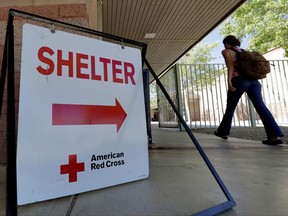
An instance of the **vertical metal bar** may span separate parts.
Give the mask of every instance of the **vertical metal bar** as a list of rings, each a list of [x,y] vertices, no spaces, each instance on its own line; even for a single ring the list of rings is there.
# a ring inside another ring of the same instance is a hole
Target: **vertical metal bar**
[[[270,75],[269,75],[264,79],[260,80],[261,86],[261,92],[263,99],[263,100],[267,107],[269,107],[269,104],[268,104],[270,101],[269,97],[270,99],[269,89],[268,80]],[[258,119],[257,122],[257,124],[261,124],[263,125],[262,121]]]
[[[195,80],[196,87],[195,89],[197,94],[196,94],[198,98],[199,108],[199,125],[196,126],[199,126],[201,129],[201,123],[202,125],[201,120],[201,111],[200,106],[199,91],[198,79],[197,75],[198,71],[196,66],[198,66],[194,64],[193,66],[194,70]],[[192,72],[191,73],[192,75]],[[193,81],[192,82],[193,84]]]
[[[243,121],[242,119],[243,123],[243,125],[245,128],[247,123],[249,127],[250,125],[251,127],[250,117],[249,104],[249,100],[250,100],[247,94],[243,94],[242,97],[244,97],[245,106],[243,106]],[[249,115],[247,117],[248,119],[246,123],[246,113]],[[253,112],[253,108],[251,111]]]
[[[272,76],[270,76],[272,84],[272,89],[273,103],[273,107],[271,103],[271,113],[272,111],[272,114],[275,109],[275,105],[277,98],[276,100],[277,89],[277,85],[278,84],[274,85],[275,80],[274,82],[274,77]],[[276,111],[276,115],[278,115],[277,110]]]
[[[215,70],[214,65],[209,65],[209,73],[210,83],[209,85],[211,89],[210,91],[212,103],[213,118],[214,126],[215,124],[215,105],[213,93],[212,87],[213,89],[211,74],[213,71],[213,75]],[[210,122],[210,127],[212,127],[211,123],[211,119]],[[211,68],[212,66],[212,70]]]
[[[188,104],[190,119],[190,127],[191,129],[194,121],[194,127],[197,128],[196,114],[195,101],[194,85],[192,84],[194,83],[193,76],[193,70],[192,65],[186,65],[186,76],[188,81],[187,84],[187,94]],[[191,97],[190,94],[190,90],[188,89],[191,89]],[[190,100],[192,96],[192,101],[190,101]],[[190,75],[190,79],[189,77]]]
[[[285,78],[286,89],[288,89],[288,81],[287,74],[285,72],[285,68],[286,68],[288,72],[288,61],[286,60],[285,62],[283,59],[282,64],[283,70],[283,74]]]
[[[214,74],[215,78],[215,85],[217,100],[217,105],[218,111],[217,116],[218,114],[217,119],[217,125],[215,120],[215,126],[218,126],[220,123],[221,116],[220,112],[220,108],[222,113],[223,108],[223,104],[222,91],[220,83],[221,83],[220,67],[219,63],[217,66],[217,70]],[[217,88],[217,86],[219,83],[219,88]],[[218,77],[218,82],[217,80]]]
[[[284,116],[282,107],[282,97],[283,99],[285,94],[284,92],[284,88],[282,76],[280,65],[279,61],[273,61],[274,68],[275,70],[276,64],[279,72],[279,76],[276,77],[278,81],[278,78],[281,85],[279,85],[278,99],[280,104],[280,105],[281,106],[277,106],[277,110],[278,108],[279,107],[280,109],[282,120],[283,122]],[[280,96],[282,95],[283,97]]]
[[[222,101],[222,99],[220,96],[220,100],[218,100],[218,94],[219,96],[217,85],[217,78],[216,73],[219,74],[219,79],[220,81],[220,77],[219,64],[217,65],[217,69],[213,71],[215,72],[212,74],[214,74],[215,86],[215,92],[216,98],[217,112],[218,110],[217,115],[219,116],[215,117],[214,122],[216,128],[216,119],[220,119],[220,110],[219,101],[221,101]],[[219,87],[219,91],[221,95],[221,90]]]
[[[288,83],[287,76],[285,72],[285,67],[287,70],[288,72],[288,61],[280,61],[282,62],[283,76],[284,87],[287,91],[288,87]],[[284,122],[287,122],[288,120],[288,112],[287,107],[285,93],[283,96],[285,110],[284,114],[285,112],[285,117]],[[286,64],[286,67],[285,66]]]
[[[247,96],[247,94],[243,94],[241,98],[241,105],[242,117],[243,115],[242,120],[244,128],[246,126],[246,122],[245,117],[246,113],[245,111],[249,112],[248,111],[249,109],[245,107],[249,107],[248,100],[249,100]],[[239,126],[243,126],[241,124],[241,120],[239,120]],[[243,103],[243,107],[242,105]]]
[[[183,65],[181,65],[181,69],[182,73],[181,72],[182,81],[183,85],[183,94],[185,109],[185,113],[189,122],[190,129],[191,127],[192,129],[192,123],[191,121],[192,117],[191,113],[192,111],[190,107],[190,103],[189,88],[189,80],[188,75],[189,67],[188,69],[187,64]],[[183,69],[184,68],[185,73],[184,75]],[[184,80],[185,78],[185,81],[183,81]]]
[[[219,84],[221,103],[222,117],[225,111],[224,109],[226,109],[223,107],[226,107],[222,104],[224,103],[223,98],[222,90],[221,79],[219,75]],[[226,70],[224,65],[222,63],[222,70],[224,70],[223,75],[224,73],[224,86],[225,84],[224,90],[226,93],[227,95],[227,90],[226,81],[225,83],[226,78],[225,73],[226,75],[225,70]],[[219,118],[219,123],[220,125],[221,118]],[[227,99],[226,100],[227,102]]]
[[[147,130],[148,142],[150,144],[152,144],[152,140],[151,125],[151,118],[150,101],[150,97],[149,80],[149,71],[146,69],[144,69],[143,72],[143,78],[144,90],[145,102],[146,120],[146,126]]]
[[[186,122],[187,120],[187,116],[184,111],[185,109],[185,97],[183,89],[184,91],[184,89],[182,73],[183,73],[182,70],[182,66],[179,65],[181,64],[177,64],[177,73],[179,80],[179,91],[180,95],[179,102],[180,100],[182,104],[179,105],[182,107],[182,116],[183,114],[185,117]],[[180,124],[180,131],[184,130],[183,129],[182,124]],[[184,101],[184,105],[183,104],[183,99]],[[184,107],[183,109],[183,105]]]
[[[162,110],[161,105],[161,99],[160,90],[156,82],[155,86],[156,84],[157,99],[158,115],[158,126],[160,129],[161,125],[161,120],[162,122],[161,118],[163,117],[161,117],[163,114],[161,108]]]
[[[142,69],[144,66],[144,59],[146,55],[147,49],[148,44],[147,46],[147,44],[143,44],[143,46],[141,52],[141,56],[142,60],[141,58],[142,64]],[[148,83],[149,81],[149,75],[148,77]]]
[[[232,118],[232,126],[235,126],[236,125],[236,120],[235,120],[235,113],[239,112],[237,111],[237,105],[235,110],[236,110],[236,112],[234,112],[234,114],[233,114],[233,118]],[[228,91],[228,87],[227,87],[227,91]],[[226,107],[228,106],[226,105]],[[239,104],[239,102],[238,103]],[[228,94],[227,95],[228,95]],[[228,97],[228,96],[227,96]],[[239,101],[240,101],[240,100]]]
[[[189,88],[188,88],[187,93],[188,91],[188,98],[189,114],[191,113],[192,114],[193,112],[193,115],[190,115],[190,125],[192,125],[193,120],[194,122],[195,128],[197,128],[197,123],[196,110],[199,110],[199,105],[197,108],[195,103],[197,99],[199,98],[195,99],[195,94],[197,98],[198,93],[196,92],[197,93],[196,95],[194,91],[193,78],[193,70],[192,65],[187,66],[186,64],[186,69],[188,66],[190,73],[186,73],[188,78],[189,74],[190,74],[190,82],[186,85],[189,87],[191,85],[192,101],[192,106],[191,108],[190,97]],[[195,74],[195,69],[194,72]],[[197,82],[196,85],[197,87]],[[194,115],[194,119],[193,117]],[[198,102],[197,103],[198,105]]]
[[[265,85],[267,92],[267,97],[266,99],[265,97],[266,101],[264,99],[265,104],[269,106],[270,111],[272,112],[271,101],[272,101],[271,96],[271,92],[275,91],[273,89],[273,84],[271,80],[272,80],[271,78],[271,74],[270,76],[266,78],[266,87]],[[269,82],[271,83],[269,87]],[[264,93],[264,90],[263,91]]]
[[[192,72],[191,65],[184,64],[185,70],[185,74],[186,80],[185,82],[186,92],[187,97],[185,98],[186,100],[188,110],[186,110],[186,114],[189,115],[189,123],[191,129],[192,127],[192,112],[195,112],[195,107],[192,111],[190,99],[190,83],[192,83],[192,79],[193,79],[191,74]],[[193,93],[193,85],[191,85],[191,90]],[[192,93],[193,100],[192,103],[194,102],[194,97]],[[189,79],[189,75],[190,73],[190,77]]]
[[[181,115],[183,116],[183,105],[181,91],[181,86],[180,75],[179,64],[177,64],[175,65],[176,81],[176,96],[177,94],[178,107]],[[180,131],[182,131],[183,127],[183,125],[181,123],[179,119],[178,119]]]
[[[191,115],[190,116],[190,123],[192,126],[192,121],[194,121],[194,127],[197,128],[197,122],[196,111],[197,110],[199,110],[199,105],[196,110],[196,108],[196,103],[194,103],[198,100],[197,98],[197,94],[195,94],[194,90],[193,79],[193,70],[192,65],[189,65],[189,74],[188,72],[187,77],[190,76],[190,82],[188,84],[189,87],[191,84],[191,91],[192,99],[192,103],[190,103],[190,94],[188,90],[188,98],[189,110]],[[196,99],[195,98],[196,95]],[[194,119],[193,117],[194,115]],[[198,105],[198,102],[197,103]]]
[[[15,74],[14,65],[14,37],[13,18],[13,14],[9,13],[8,23],[7,27],[7,31],[9,31],[8,36],[8,45],[7,49],[8,53],[8,63],[7,92],[7,163],[6,170],[7,168],[6,176],[7,174],[6,181],[6,216],[17,216],[17,187],[16,164],[16,147],[15,112],[15,105],[14,72]]]
[[[205,107],[205,103],[203,90],[202,77],[201,65],[198,65],[199,67],[200,82],[201,93],[202,101],[203,109],[203,113],[204,125],[206,129],[206,118]]]
[[[255,115],[254,111],[254,107],[250,99],[248,99],[248,105],[250,117],[251,126],[254,127],[256,127]]]
[[[192,72],[191,65],[190,65],[185,64],[185,65],[181,66],[185,68],[185,78],[186,80],[184,81],[185,85],[184,88],[186,88],[184,92],[185,96],[186,103],[185,106],[186,114],[188,117],[190,129],[191,128],[193,127],[193,112],[196,110],[191,107],[191,103],[190,98],[191,98],[190,93],[190,89],[193,92],[193,86],[189,84],[192,83],[192,79],[193,79],[191,74]],[[186,95],[185,93],[186,90]],[[193,98],[193,93],[192,95]],[[184,77],[184,74],[183,75]]]
[[[205,81],[205,85],[204,85],[206,89],[206,100],[208,108],[207,109],[207,117],[205,117],[205,126],[207,129],[207,118],[208,120],[210,125],[211,118],[210,117],[210,105],[209,96],[209,92],[207,84],[207,76],[206,72],[207,74],[206,67],[208,65],[203,65],[203,71],[205,71],[204,77]]]
[[[232,202],[236,205],[234,200],[229,192],[218,174],[210,161],[206,155],[204,151],[191,131],[175,105],[167,92],[155,73],[153,69],[147,60],[148,59],[145,59],[145,63],[151,73],[156,81],[157,84],[162,91],[171,106],[183,125],[187,133],[197,149],[203,159],[214,177],[216,181],[225,195],[228,200]]]
[[[267,77],[264,79],[260,80],[261,86],[261,92],[263,96],[263,100],[266,105],[267,100],[266,102],[266,95],[265,97],[266,93],[265,95],[266,89],[267,88],[268,90],[268,80],[269,74],[268,77]]]
[[[160,103],[159,88],[155,80],[155,86],[156,90],[157,100],[158,114],[158,127],[160,128],[161,127],[160,122],[161,114],[160,110],[161,111]]]
[[[277,117],[280,115],[278,111],[277,104],[277,102],[280,102],[279,94],[280,90],[279,91],[280,86],[278,80],[278,76],[274,76],[276,85],[275,84],[276,88],[275,86],[276,91],[274,96],[275,98],[274,105],[275,103],[274,107],[276,114]],[[275,66],[273,61],[274,68],[275,70]],[[280,74],[279,72],[278,74]]]
[[[284,108],[283,107],[283,106],[280,107],[284,109],[284,118],[283,120],[284,124],[286,122],[287,124],[288,118],[288,113],[285,95],[285,93],[284,89],[288,90],[288,83],[285,71],[285,62],[288,63],[288,62],[288,61],[278,61],[280,66],[279,67],[282,72],[283,70],[283,73],[280,73],[284,75],[280,77],[283,82],[283,100]],[[288,64],[286,66],[288,72]]]
[[[238,116],[238,126],[241,127],[243,125],[245,128],[245,109],[246,105],[248,107],[247,99],[245,93],[243,93],[239,101],[238,102],[237,107],[239,111],[238,115],[239,117]],[[234,120],[236,121],[236,119]],[[234,122],[236,123],[237,123],[237,122]]]
[[[180,104],[180,97],[181,97],[179,93],[179,89],[180,85],[178,85],[179,83],[179,78],[177,72],[177,65],[175,65],[174,68],[173,73],[174,71],[174,81],[175,85],[176,101],[178,109],[181,113],[181,116],[183,116],[183,113],[182,104]],[[177,117],[177,122],[179,129],[180,131],[181,129],[181,124],[178,118]]]

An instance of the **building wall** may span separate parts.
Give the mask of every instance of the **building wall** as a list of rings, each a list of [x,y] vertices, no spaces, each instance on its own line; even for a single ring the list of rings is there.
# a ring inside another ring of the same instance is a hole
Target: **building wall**
[[[82,26],[89,28],[91,25],[94,29],[97,27],[95,23],[90,21],[89,17],[95,17],[95,14],[93,14],[93,7],[97,7],[96,1],[92,0],[69,0],[65,1],[61,0],[53,1],[49,0],[45,1],[41,0],[26,0],[17,1],[5,0],[0,2],[0,66],[2,69],[2,64],[3,52],[6,30],[7,20],[10,7],[17,10],[23,11],[53,19],[59,20]],[[24,18],[14,17],[15,49],[15,71],[16,101],[15,99],[16,107],[16,126],[17,128],[18,107],[19,95],[19,91],[20,63],[21,59],[20,54],[21,48],[21,44],[22,26],[28,20],[22,19]],[[6,164],[6,147],[7,143],[6,136],[6,129],[7,103],[6,88],[5,88],[3,101],[1,110],[0,125],[0,164]],[[95,13],[97,13],[97,8],[94,9]]]
[[[268,52],[264,54],[264,57],[268,60],[288,60],[288,57],[285,57],[285,50],[282,48],[275,48],[268,51]]]

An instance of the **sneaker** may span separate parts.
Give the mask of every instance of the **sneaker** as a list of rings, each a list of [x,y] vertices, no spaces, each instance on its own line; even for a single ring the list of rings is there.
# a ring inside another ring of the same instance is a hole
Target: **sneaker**
[[[228,136],[225,136],[218,133],[218,131],[214,131],[214,135],[221,138],[226,140],[227,138],[228,140]]]
[[[263,141],[262,140],[262,144],[269,145],[274,145],[283,144],[282,140],[280,139],[273,139],[275,140],[269,139],[271,140],[268,139]]]

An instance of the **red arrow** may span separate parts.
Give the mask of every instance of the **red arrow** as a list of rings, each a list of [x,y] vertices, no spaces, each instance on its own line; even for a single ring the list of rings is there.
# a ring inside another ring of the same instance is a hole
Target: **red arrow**
[[[52,125],[85,125],[106,124],[117,124],[117,132],[118,132],[125,119],[127,115],[126,113],[116,98],[115,97],[116,105],[114,106],[88,105],[70,104],[52,104]]]

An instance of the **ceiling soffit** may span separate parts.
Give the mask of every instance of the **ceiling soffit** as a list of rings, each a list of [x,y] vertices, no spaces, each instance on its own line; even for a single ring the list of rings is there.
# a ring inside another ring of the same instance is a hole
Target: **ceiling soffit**
[[[245,1],[243,0],[155,0],[102,0],[103,14],[103,32],[134,40],[148,44],[146,58],[158,76],[172,65],[193,46],[196,44],[227,17]],[[151,39],[144,39],[145,33],[156,33],[155,38]]]

